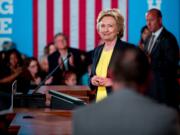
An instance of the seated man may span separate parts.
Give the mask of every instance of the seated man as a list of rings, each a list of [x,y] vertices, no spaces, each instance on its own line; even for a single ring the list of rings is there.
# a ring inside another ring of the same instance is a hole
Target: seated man
[[[56,51],[50,55],[48,57],[49,68],[49,72],[53,71],[58,64],[60,65],[60,67],[53,75],[53,80],[52,84],[57,84],[55,85],[62,84],[63,79],[62,76],[64,71],[68,71],[71,70],[75,72],[77,74],[78,78],[80,78],[82,69],[83,68],[81,58],[81,54],[80,50],[68,47],[67,39],[66,35],[62,33],[59,33],[55,35],[54,39],[54,43],[57,49],[57,51]],[[71,57],[68,57],[69,56]]]
[[[145,85],[147,83],[149,72],[149,65],[148,60],[145,54],[138,48],[132,47],[128,47],[119,55],[121,56],[116,56],[116,60],[112,71],[113,79],[113,87],[114,91],[109,97],[98,103],[89,105],[89,106],[81,108],[75,111],[73,115],[73,134],[76,135],[116,135],[120,134],[125,135],[174,135],[178,134],[178,127],[179,125],[177,117],[177,112],[174,110],[158,103],[152,100],[147,97],[143,96]]]

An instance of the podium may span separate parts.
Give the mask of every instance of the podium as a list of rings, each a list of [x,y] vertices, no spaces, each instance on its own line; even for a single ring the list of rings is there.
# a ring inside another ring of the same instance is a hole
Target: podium
[[[14,98],[14,106],[17,107],[21,107],[40,108],[49,107],[51,104],[51,99],[53,99],[50,93],[48,92],[51,90],[63,93],[74,97],[82,100],[86,103],[89,103],[89,95],[90,91],[89,87],[85,86],[64,86],[64,85],[59,86],[55,85],[57,86],[52,85],[54,86],[49,85],[51,86],[42,86],[36,91],[38,92],[34,94],[20,95],[15,95]]]
[[[20,108],[15,108],[14,111],[17,114],[11,123],[9,128],[10,130],[19,134],[26,134],[30,135],[35,134],[60,134],[58,133],[64,134],[68,134],[66,135],[72,134],[72,110],[65,110],[48,108],[49,104],[50,106],[51,97],[53,97],[49,94],[49,90],[53,90],[67,94],[81,99],[88,103],[89,101],[89,93],[91,93],[89,87],[85,86],[72,86],[74,87],[68,86],[41,86],[38,92],[46,96],[46,103],[46,108],[26,108],[28,107]],[[30,116],[33,118],[23,118],[26,116]]]

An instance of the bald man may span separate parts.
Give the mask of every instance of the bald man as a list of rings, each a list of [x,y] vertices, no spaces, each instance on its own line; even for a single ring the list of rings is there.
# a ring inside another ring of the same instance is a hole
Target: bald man
[[[153,78],[151,87],[147,94],[151,97],[152,97],[161,103],[164,103],[168,105],[177,109],[178,109],[179,103],[179,99],[180,89],[176,80],[178,64],[179,56],[179,49],[177,41],[174,35],[168,31],[166,29],[163,25],[162,18],[162,14],[160,10],[156,9],[151,9],[147,12],[146,19],[148,29],[152,32],[152,36],[148,39],[150,40],[145,45],[145,50],[150,59],[150,61],[153,73]]]

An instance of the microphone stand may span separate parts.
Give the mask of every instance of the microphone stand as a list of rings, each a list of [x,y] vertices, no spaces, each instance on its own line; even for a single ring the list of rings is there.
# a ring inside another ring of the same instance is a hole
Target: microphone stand
[[[60,67],[64,62],[70,58],[71,54],[68,54],[66,58],[63,60],[62,64],[58,64],[45,78],[45,79],[41,81],[39,85],[35,88],[32,94],[33,94],[37,93],[38,89],[51,77],[58,68],[60,68]]]

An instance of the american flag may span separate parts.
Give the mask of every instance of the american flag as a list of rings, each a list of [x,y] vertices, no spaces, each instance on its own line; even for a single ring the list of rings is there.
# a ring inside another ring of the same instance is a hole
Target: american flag
[[[99,36],[96,29],[96,20],[99,13],[102,9],[118,8],[125,19],[125,28],[123,40],[128,40],[127,34],[128,28],[127,21],[128,23],[128,0],[33,0],[33,32],[34,56],[38,57],[43,54],[43,50],[46,44],[52,41],[55,34],[59,32],[65,33],[68,37],[68,44],[70,47],[77,48],[87,51],[94,49],[97,45],[99,40]]]

